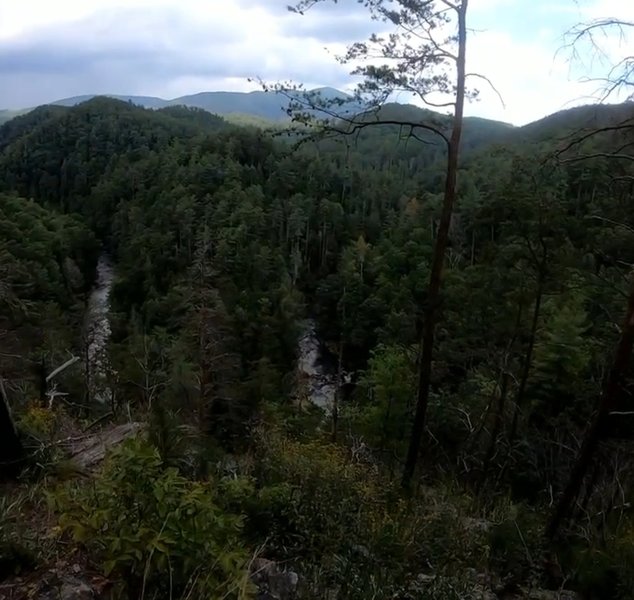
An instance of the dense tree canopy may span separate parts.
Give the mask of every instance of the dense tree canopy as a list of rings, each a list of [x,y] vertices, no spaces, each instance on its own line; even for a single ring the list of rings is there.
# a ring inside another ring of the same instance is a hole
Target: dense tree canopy
[[[117,391],[117,406],[151,415],[160,460],[172,465],[171,435],[186,423],[200,434],[182,476],[206,478],[221,452],[260,448],[254,476],[259,490],[221,497],[250,516],[245,531],[251,544],[266,538],[282,559],[314,561],[348,547],[345,535],[310,504],[316,496],[350,525],[350,536],[389,534],[385,514],[356,513],[343,502],[335,480],[345,482],[352,496],[395,506],[372,486],[379,472],[385,494],[403,465],[416,397],[417,348],[443,191],[443,154],[437,147],[404,140],[398,128],[367,129],[354,139],[305,143],[299,150],[259,129],[233,126],[202,111],[176,108],[149,111],[118,101],[98,98],[73,108],[43,107],[0,127],[0,336],[0,373],[14,412],[23,413],[38,398],[42,364],[49,370],[82,349],[82,313],[100,252],[108,251],[117,269],[111,297],[110,385]],[[634,245],[631,159],[569,160],[581,154],[607,154],[621,143],[615,132],[593,137],[562,154],[561,134],[585,119],[608,124],[633,108],[626,106],[571,111],[519,130],[488,122],[466,123],[456,208],[450,223],[440,324],[437,332],[422,476],[429,482],[455,481],[490,509],[506,498],[541,516],[564,486],[610,365],[625,305]],[[340,403],[338,447],[320,445],[329,426],[316,426],[294,403],[297,343],[304,317],[316,320],[320,334],[355,383]],[[631,494],[632,428],[615,418],[598,458],[607,457],[583,489],[576,509],[587,518],[587,530],[570,530],[574,542],[582,535],[611,537],[630,524],[626,505]],[[65,403],[73,414],[91,414],[80,369],[64,375]],[[420,559],[394,539],[389,551],[377,538],[362,542],[408,569]],[[357,453],[361,439],[377,470],[367,479],[345,466],[344,448]],[[632,384],[628,370],[617,411],[627,413]],[[348,576],[324,557],[322,566],[339,586]],[[259,424],[273,420],[278,428],[262,449]],[[573,570],[588,556],[571,551],[560,568]],[[398,505],[391,526],[406,528],[405,506]],[[379,586],[396,593],[398,571]],[[312,527],[324,527],[330,537],[311,537]],[[140,458],[123,457],[131,470]],[[306,487],[289,491],[296,478]],[[165,486],[182,484],[166,475]]]

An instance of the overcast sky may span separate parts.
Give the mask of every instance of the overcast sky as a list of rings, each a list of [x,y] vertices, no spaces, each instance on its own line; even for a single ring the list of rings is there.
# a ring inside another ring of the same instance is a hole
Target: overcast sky
[[[23,108],[79,94],[118,94],[153,95],[165,98],[212,90],[247,91],[256,88],[247,78],[260,77],[269,81],[292,80],[315,86],[350,87],[349,69],[337,63],[334,56],[350,42],[364,39],[376,26],[355,0],[324,3],[301,17],[286,11],[287,0],[0,0],[0,108]],[[578,83],[584,68],[597,75],[606,67],[587,55],[571,69],[568,53],[556,54],[565,31],[578,22],[601,17],[617,17],[634,21],[634,0],[470,0],[469,26],[476,30],[469,38],[468,69],[488,75],[504,98],[504,107],[493,92],[483,88],[480,102],[469,105],[467,113],[522,124],[580,102],[597,86]],[[615,37],[600,40],[611,56],[624,55],[628,42]]]

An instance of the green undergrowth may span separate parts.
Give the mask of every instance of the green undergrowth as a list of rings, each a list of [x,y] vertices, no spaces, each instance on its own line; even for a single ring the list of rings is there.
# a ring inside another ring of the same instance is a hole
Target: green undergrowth
[[[224,510],[219,500],[216,486],[209,482],[193,481],[184,477],[173,467],[165,467],[157,448],[142,439],[134,439],[126,442],[110,454],[101,474],[94,481],[69,484],[61,487],[51,494],[51,503],[60,516],[60,527],[102,564],[104,574],[121,583],[121,593],[130,598],[150,596],[160,598],[201,597],[236,599],[248,597],[249,587],[245,572],[248,555],[246,546],[241,542],[242,516]]]
[[[56,518],[48,511],[46,504],[46,481],[8,484],[0,488],[0,582],[7,578],[24,575],[41,564],[54,558],[59,551],[55,538],[50,534]]]
[[[218,445],[204,443],[208,436],[194,436],[192,428],[178,427],[169,415],[150,421],[149,432],[111,449],[100,471],[92,477],[61,477],[55,464],[36,472],[0,501],[0,574],[4,577],[23,574],[51,562],[59,551],[80,553],[115,583],[114,598],[201,598],[242,600],[257,597],[248,575],[251,561],[260,555],[300,574],[298,598],[376,599],[479,598],[495,589],[521,594],[530,589],[575,589],[589,598],[632,599],[634,555],[634,527],[624,518],[615,534],[600,543],[589,544],[579,537],[556,550],[547,544],[542,534],[546,511],[500,498],[485,503],[448,478],[405,494],[388,470],[369,454],[358,455],[342,441],[332,444],[327,428],[310,413],[297,412],[294,419],[278,420],[280,410],[272,410],[265,421],[251,431],[249,448],[239,454],[224,454]],[[21,421],[35,435],[45,439],[51,426],[45,415],[30,410]]]
[[[329,443],[318,437],[295,438],[269,425],[254,431],[250,451],[218,463],[215,474],[197,479],[189,468],[166,464],[156,446],[143,437],[127,441],[110,454],[101,472],[93,479],[61,482],[50,494],[51,507],[59,517],[60,531],[101,565],[104,573],[120,583],[121,598],[157,597],[250,598],[255,594],[248,582],[249,560],[260,554],[300,573],[300,597],[349,599],[376,598],[475,598],[482,594],[484,574],[494,571],[505,576],[514,568],[503,561],[510,556],[527,571],[518,571],[518,577],[528,581],[539,558],[532,530],[517,519],[517,509],[503,504],[487,515],[498,522],[482,519],[471,496],[441,485],[423,489],[407,496],[371,462],[356,460],[345,446]]]

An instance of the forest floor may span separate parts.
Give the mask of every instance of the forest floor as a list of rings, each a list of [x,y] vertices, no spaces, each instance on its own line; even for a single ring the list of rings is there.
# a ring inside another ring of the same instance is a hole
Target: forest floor
[[[79,478],[89,484],[102,463],[108,450],[141,432],[145,428],[142,422],[118,423],[98,423],[103,427],[91,432],[91,426],[82,426],[60,411],[59,429],[49,446],[55,449],[54,467],[43,462],[40,477],[0,487],[0,551],[0,556],[9,556],[11,563],[3,565],[0,560],[0,600],[82,600],[92,598],[107,600],[112,597],[117,582],[103,576],[101,566],[92,562],[87,552],[60,529],[53,502],[57,485],[69,478]],[[557,591],[506,585],[490,573],[470,568],[465,578],[472,582],[472,597],[487,600],[509,599],[553,600],[558,599],[575,600],[579,597],[573,592],[562,590]],[[295,588],[301,577],[291,571],[278,572],[276,561],[264,560],[267,566],[259,580],[251,576],[260,590],[269,590],[280,581],[291,591],[282,595],[260,596],[271,598],[295,598]],[[461,531],[476,537],[489,530],[493,524],[475,513],[470,516],[456,513],[455,518],[461,520]],[[421,498],[425,498],[432,512],[439,511],[446,515],[451,514],[451,507],[443,504],[447,499],[431,487],[421,491]],[[13,555],[2,548],[3,525],[20,534],[12,537],[20,542]],[[419,575],[417,582],[420,586],[433,585],[440,575],[432,572]],[[12,516],[9,520],[3,518],[3,513]]]
[[[142,430],[143,425],[137,422],[120,424],[109,424],[89,434],[70,418],[64,416],[56,438],[45,446],[49,449],[54,447],[58,455],[54,471],[35,481],[0,485],[1,510],[7,514],[19,515],[20,521],[7,524],[20,529],[21,547],[7,548],[4,552],[5,556],[11,557],[12,565],[0,563],[0,600],[81,600],[85,598],[107,598],[107,591],[113,583],[101,575],[98,567],[90,563],[87,555],[68,539],[60,535],[56,517],[50,506],[49,494],[56,483],[70,476],[90,476],[105,458],[107,451]],[[0,519],[0,533],[2,533],[2,523]],[[6,572],[17,567],[17,571]]]

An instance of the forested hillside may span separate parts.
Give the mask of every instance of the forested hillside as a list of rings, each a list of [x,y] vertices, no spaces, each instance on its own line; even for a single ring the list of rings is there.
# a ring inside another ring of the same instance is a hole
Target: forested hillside
[[[542,535],[555,501],[565,486],[612,361],[627,306],[634,249],[631,159],[609,156],[623,146],[622,133],[609,130],[567,150],[570,130],[598,126],[580,111],[561,114],[522,129],[466,119],[456,207],[451,221],[423,456],[413,489],[399,490],[416,398],[418,344],[444,184],[443,146],[421,143],[396,126],[367,127],[358,135],[294,145],[259,129],[234,126],[202,110],[173,107],[152,111],[111,99],[97,98],[71,108],[41,107],[0,127],[0,361],[2,450],[8,502],[0,503],[0,576],[25,585],[30,575],[66,559],[99,576],[114,598],[248,598],[255,593],[245,574],[258,556],[298,573],[300,598],[434,598],[549,597],[546,590],[572,589],[589,598],[633,598],[634,549],[630,511],[632,451],[630,366],[618,405],[572,516],[555,542]],[[116,276],[111,294],[107,406],[97,403],[88,384],[83,310],[101,253],[110,255]],[[339,375],[349,375],[326,413],[308,403],[295,362],[306,319],[311,317]],[[118,447],[88,485],[68,460],[64,445],[95,429],[132,420],[144,423],[146,433]],[[601,125],[634,118],[633,105],[601,109]],[[46,376],[72,356],[80,358],[55,380],[60,395],[52,394]]]
[[[168,100],[151,96],[119,95],[105,95],[109,98],[122,101],[146,108],[153,109],[164,109],[170,107],[178,107],[197,108],[232,119],[248,117],[271,124],[288,122],[289,118],[286,109],[289,101],[285,95],[270,94],[260,90],[250,92],[202,92],[179,97]],[[88,94],[55,100],[51,99],[51,104],[55,106],[72,107],[93,99],[97,96]],[[14,117],[33,109],[25,107],[18,110],[0,109],[0,124]],[[346,98],[347,95],[333,88],[318,88],[313,91],[327,98]]]

